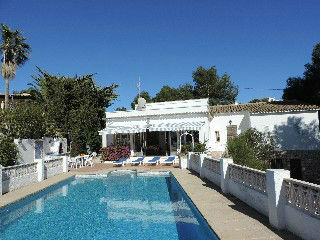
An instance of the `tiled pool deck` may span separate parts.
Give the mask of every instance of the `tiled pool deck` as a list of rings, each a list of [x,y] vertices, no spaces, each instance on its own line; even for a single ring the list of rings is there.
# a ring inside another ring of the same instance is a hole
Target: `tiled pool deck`
[[[278,231],[270,226],[267,218],[256,211],[244,203],[234,197],[222,194],[215,185],[205,180],[199,178],[199,176],[188,170],[182,170],[178,168],[170,166],[145,166],[133,167],[129,166],[121,167],[112,167],[112,165],[102,164],[97,164],[93,167],[86,167],[78,169],[72,169],[68,173],[55,176],[45,180],[6,194],[0,197],[0,207],[16,201],[29,195],[70,177],[77,174],[104,174],[117,169],[135,169],[139,172],[150,171],[171,171],[185,191],[192,200],[212,228],[221,239],[299,239],[291,233],[284,231]]]

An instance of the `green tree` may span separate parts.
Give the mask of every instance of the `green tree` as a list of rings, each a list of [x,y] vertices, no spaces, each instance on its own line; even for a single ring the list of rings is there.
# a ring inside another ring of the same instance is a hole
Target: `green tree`
[[[207,69],[203,68],[205,67],[200,66],[192,73],[194,85],[195,83],[194,90],[194,94],[195,98],[209,98],[211,104],[227,104],[234,103],[238,94],[238,86],[234,85],[231,81],[229,75],[225,73],[220,77],[217,72],[216,68],[214,66]]]
[[[127,111],[127,108],[125,107],[119,107],[114,110],[118,111]]]
[[[1,74],[4,79],[6,84],[5,91],[5,108],[8,108],[9,104],[9,81],[13,79],[16,75],[16,69],[27,61],[31,50],[30,46],[25,42],[27,38],[21,35],[21,31],[17,30],[11,30],[7,25],[1,24],[2,41],[0,47],[0,54],[2,54],[1,64]]]
[[[45,115],[41,106],[35,102],[29,101],[28,102],[24,102],[17,105],[11,109],[6,109],[0,113],[0,132],[5,135],[9,137],[13,140],[14,138],[33,139],[37,139],[41,138],[47,134],[47,128],[45,119]]]
[[[3,167],[15,165],[17,163],[18,157],[18,151],[17,146],[16,146],[11,138],[5,135],[1,134],[0,135],[0,165],[5,166]]]
[[[238,136],[232,139],[227,142],[227,148],[228,152],[234,160],[234,163],[261,170],[264,170],[271,167],[271,161],[274,155],[275,143],[273,139],[269,133],[264,133],[260,132],[255,129],[249,129]]]
[[[140,97],[145,99],[147,103],[153,102],[152,101],[152,99],[147,91],[142,91],[140,95]],[[138,94],[131,103],[131,108],[134,109],[135,109],[135,104],[139,103],[138,102]]]
[[[294,100],[301,101],[306,103],[320,105],[320,42],[313,47],[311,63],[305,64],[305,71],[303,77],[292,77],[288,78],[286,87],[283,93],[283,99],[288,100]]]
[[[176,88],[166,85],[162,87],[159,93],[157,93],[155,97],[152,99],[154,102],[158,102],[173,101],[177,100],[178,90]]]
[[[177,88],[171,87],[167,85],[163,86],[160,91],[160,92],[156,94],[156,96],[152,99],[154,103],[155,102],[159,102],[172,101],[194,99],[193,88],[191,84],[183,84],[185,85],[181,85]]]
[[[192,84],[187,83],[187,84],[180,85],[177,90],[178,90],[178,93],[177,100],[186,100],[193,99],[195,98],[194,91]]]
[[[100,149],[101,141],[98,131],[104,127],[105,123],[103,119],[105,115],[105,109],[111,105],[111,101],[118,96],[113,92],[118,85],[112,84],[111,86],[101,87],[96,85],[92,74],[79,77],[67,77],[63,76],[59,77],[50,74],[38,68],[39,72],[38,76],[34,76],[33,90],[31,92],[38,103],[41,104],[44,111],[47,127],[47,132],[51,132],[55,136],[64,137],[71,141],[71,155],[76,155],[82,152],[86,152],[89,147],[91,151],[96,151]]]
[[[250,101],[248,102],[251,103],[255,103],[264,102],[268,103],[269,102],[269,98],[262,98],[258,99],[253,99]]]

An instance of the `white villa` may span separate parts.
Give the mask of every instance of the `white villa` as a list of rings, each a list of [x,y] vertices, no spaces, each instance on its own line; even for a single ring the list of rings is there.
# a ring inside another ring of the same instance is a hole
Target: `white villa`
[[[273,134],[281,150],[314,150],[320,148],[318,106],[293,104],[276,101],[265,103],[256,103],[225,105],[209,106],[208,99],[199,99],[154,103],[145,103],[144,99],[139,99],[139,103],[134,110],[110,112],[106,112],[106,127],[98,133],[102,136],[102,146],[105,147],[114,144],[122,144],[130,146],[132,156],[149,155],[174,155],[180,150],[180,144],[191,143],[193,137],[195,142],[205,143],[209,152],[218,157],[220,157],[225,150],[228,137],[233,137],[250,128],[255,128],[260,131],[267,131]]]

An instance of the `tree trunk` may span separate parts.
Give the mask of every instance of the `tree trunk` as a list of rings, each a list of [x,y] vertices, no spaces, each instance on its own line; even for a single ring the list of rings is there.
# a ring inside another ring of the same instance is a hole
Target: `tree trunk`
[[[9,105],[9,79],[5,79],[6,86],[5,97],[5,109],[8,109]]]

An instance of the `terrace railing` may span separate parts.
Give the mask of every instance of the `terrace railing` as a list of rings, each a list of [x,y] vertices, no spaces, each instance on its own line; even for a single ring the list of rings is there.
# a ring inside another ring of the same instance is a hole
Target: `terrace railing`
[[[203,167],[206,168],[208,170],[213,172],[217,174],[220,174],[220,160],[215,159],[206,157],[204,158]]]
[[[37,181],[37,164],[39,163],[28,163],[30,164],[25,164],[6,167],[2,169],[1,173],[2,177],[1,178],[0,194],[1,196],[2,192],[7,192],[20,188],[29,184]]]
[[[320,218],[320,186],[315,184],[310,183],[294,179],[288,178],[290,179],[284,179],[285,194],[287,202],[288,203],[298,209],[308,213],[315,217]]]
[[[190,168],[195,171],[199,173],[200,173],[200,154],[193,154],[192,156],[191,154],[190,164]]]
[[[68,171],[68,166],[67,157],[66,156],[55,159],[49,160],[44,161],[43,159],[38,159],[37,162],[26,164],[12,166],[6,167],[2,167],[0,164],[0,195],[7,192],[17,189],[30,184],[34,182],[41,181],[48,177],[56,175]]]
[[[229,164],[229,178],[236,181],[241,183],[249,187],[262,192],[265,193],[267,192],[266,183],[266,172],[246,167],[235,164]]]
[[[18,178],[23,177],[23,176],[32,174],[37,172],[37,163],[30,163],[28,164],[18,165],[6,167],[2,169],[2,181],[5,181],[14,178]]]
[[[44,167],[45,173],[43,174],[47,177],[53,176],[55,175],[63,172],[63,158],[55,158],[57,159],[45,160],[44,163]]]

